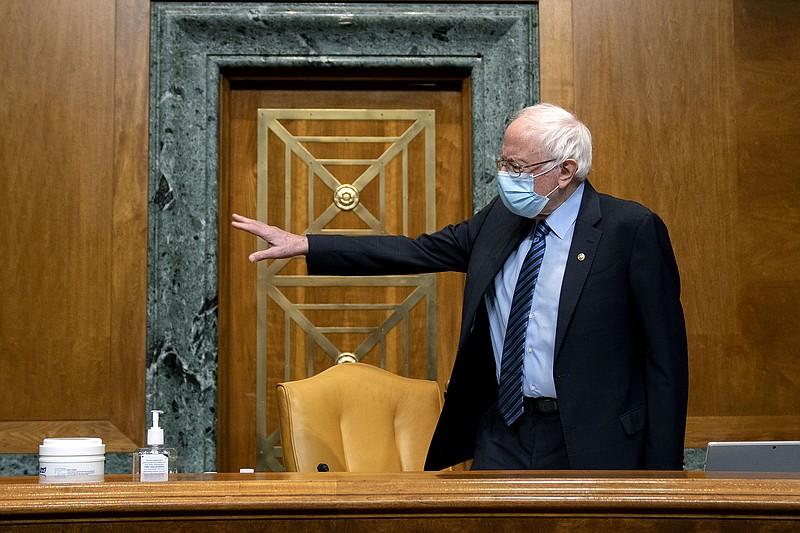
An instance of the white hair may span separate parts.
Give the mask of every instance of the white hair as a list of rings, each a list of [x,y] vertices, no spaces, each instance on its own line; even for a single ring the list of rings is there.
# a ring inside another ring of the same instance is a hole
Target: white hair
[[[591,134],[588,128],[571,113],[560,107],[547,103],[540,103],[523,109],[516,115],[515,120],[521,120],[530,125],[531,129],[537,132],[544,147],[560,164],[571,158],[577,162],[576,178],[581,181],[585,179],[591,167],[592,159],[592,145]]]

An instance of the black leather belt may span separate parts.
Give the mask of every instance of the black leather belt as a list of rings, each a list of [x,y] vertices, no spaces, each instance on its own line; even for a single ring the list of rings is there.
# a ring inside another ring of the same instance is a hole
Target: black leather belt
[[[542,397],[524,397],[524,405],[525,409],[536,414],[545,415],[554,414],[558,412],[558,404],[556,398]]]

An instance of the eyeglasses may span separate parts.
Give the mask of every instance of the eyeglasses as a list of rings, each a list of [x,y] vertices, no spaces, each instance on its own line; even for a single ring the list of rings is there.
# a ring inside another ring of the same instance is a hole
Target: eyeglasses
[[[523,172],[526,169],[555,161],[557,159],[550,159],[535,163],[519,165],[519,164],[509,162],[506,158],[497,158],[495,161],[497,170],[507,169],[512,177],[519,177]]]

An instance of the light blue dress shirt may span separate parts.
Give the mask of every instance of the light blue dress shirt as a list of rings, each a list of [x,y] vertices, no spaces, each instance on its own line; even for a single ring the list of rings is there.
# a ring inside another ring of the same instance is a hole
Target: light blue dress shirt
[[[537,397],[557,397],[553,376],[553,367],[556,327],[562,282],[585,184],[581,183],[574,193],[545,220],[552,230],[547,234],[545,253],[533,296],[525,343],[523,395]],[[499,381],[505,332],[516,283],[523,262],[531,245],[535,228],[535,224],[530,233],[511,254],[487,291],[485,298],[489,317],[491,338],[496,364],[496,374]]]

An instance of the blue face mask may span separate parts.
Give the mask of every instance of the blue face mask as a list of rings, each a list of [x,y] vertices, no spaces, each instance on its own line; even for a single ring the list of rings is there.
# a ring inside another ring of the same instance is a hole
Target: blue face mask
[[[513,213],[526,218],[533,218],[540,214],[548,202],[549,196],[559,188],[555,188],[545,196],[537,194],[534,190],[534,179],[556,168],[552,167],[535,175],[525,173],[512,177],[508,171],[498,171],[498,181],[499,195],[505,206]]]

